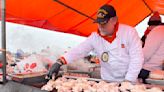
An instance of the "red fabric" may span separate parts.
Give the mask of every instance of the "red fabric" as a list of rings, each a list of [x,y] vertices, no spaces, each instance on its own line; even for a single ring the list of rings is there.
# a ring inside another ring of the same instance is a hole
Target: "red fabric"
[[[147,28],[144,34],[146,36],[149,34],[151,30]]]
[[[32,63],[30,66],[30,69],[33,69],[38,66],[37,65],[36,63]]]
[[[27,63],[26,62],[24,69],[25,70],[27,70],[29,68],[29,64]]]
[[[97,30],[97,25],[92,22],[94,21],[90,19],[58,3],[53,0],[6,0],[6,19],[8,22],[12,22],[42,28],[61,32],[74,34],[82,36],[89,36],[92,32]],[[164,14],[164,4],[162,0],[80,0],[82,1],[76,0],[60,0],[60,1],[73,8],[95,19],[96,17],[96,13],[99,7],[105,4],[110,4],[114,6],[117,12],[117,14],[119,18],[120,23],[128,24],[129,25],[134,26],[141,22],[142,20],[152,13],[152,11],[157,11],[161,14]],[[1,19],[1,15],[0,13],[0,17]],[[1,8],[0,11],[1,13]]]
[[[67,62],[65,58],[64,57],[60,57],[61,61],[62,59],[63,64],[67,64]]]
[[[96,57],[95,59],[95,63],[98,64],[100,64],[100,60]]]
[[[0,68],[4,67],[3,66],[2,62],[1,64],[0,62]]]

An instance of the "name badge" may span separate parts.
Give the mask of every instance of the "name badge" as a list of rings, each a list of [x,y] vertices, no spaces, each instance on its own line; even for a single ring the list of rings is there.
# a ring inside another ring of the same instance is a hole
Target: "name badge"
[[[104,62],[108,62],[109,58],[108,52],[103,52],[103,54],[101,56],[101,60]]]

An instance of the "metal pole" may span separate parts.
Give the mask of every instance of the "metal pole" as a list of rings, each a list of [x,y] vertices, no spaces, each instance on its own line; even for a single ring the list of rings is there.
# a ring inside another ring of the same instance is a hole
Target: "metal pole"
[[[56,2],[72,10],[80,14],[81,15],[82,15],[94,21],[95,19],[90,16],[86,15],[86,14],[81,12],[76,9],[75,9],[70,6],[69,6],[62,2],[58,0],[53,0]]]
[[[1,11],[2,17],[2,25],[1,23],[2,27],[2,32],[1,30],[2,34],[1,33],[2,37],[1,35],[2,39],[2,49],[4,49],[5,51],[2,52],[3,60],[2,59],[3,63],[3,70],[2,68],[3,72],[3,83],[5,84],[7,80],[6,81],[6,21],[5,23],[6,17],[6,12],[5,14],[6,8],[6,0],[2,0],[2,6],[1,4],[2,8],[1,6],[2,10],[2,13]]]

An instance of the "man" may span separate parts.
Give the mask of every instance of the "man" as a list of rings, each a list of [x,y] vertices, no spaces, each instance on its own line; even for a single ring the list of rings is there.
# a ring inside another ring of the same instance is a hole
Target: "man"
[[[150,71],[151,71],[153,70],[149,68],[154,68],[156,67],[153,67],[157,65],[158,67],[162,65],[163,64],[159,64],[163,62],[161,60],[157,61],[158,59],[151,60],[150,58],[152,58],[150,57],[154,58],[153,55],[154,57],[157,50],[158,53],[157,49],[156,52],[155,50],[159,44],[156,43],[160,43],[162,39],[160,38],[161,39],[156,39],[155,35],[156,36],[160,35],[159,36],[161,35],[158,33],[162,33],[157,31],[151,32],[155,29],[154,28],[160,25],[164,25],[162,24],[162,20],[158,12],[157,11],[153,13],[149,20],[148,24],[149,26],[145,32],[145,33],[141,40],[142,40],[143,44],[142,46],[143,48],[145,61],[143,67],[143,68],[140,73],[139,76],[139,78],[141,78],[144,84],[145,82],[146,84],[145,78],[146,80],[149,76]],[[154,70],[158,69],[156,68],[157,69],[152,69]],[[162,54],[162,52],[159,53]],[[151,65],[154,64],[153,66]],[[145,46],[146,44],[146,48]],[[155,53],[152,53],[153,52]]]
[[[145,45],[143,49],[144,55],[144,60],[145,58],[143,68],[140,73],[139,76],[139,78],[142,78],[143,82],[146,83],[145,78],[146,80],[149,76],[150,72],[152,72],[158,70],[162,70],[164,61],[164,25],[160,25],[160,26],[155,27],[147,36],[145,43]]]
[[[57,74],[59,70],[61,65],[69,63],[72,63],[78,59],[87,56],[89,52],[93,50],[96,51],[100,61],[101,69],[101,78],[105,80],[120,82],[125,81],[135,82],[136,80],[143,63],[143,56],[141,42],[139,37],[135,29],[129,26],[122,24],[118,23],[118,20],[115,9],[110,5],[103,5],[98,11],[97,18],[95,22],[98,23],[98,29],[99,31],[97,33],[95,32],[90,35],[87,39],[78,46],[74,48],[57,60],[57,63],[54,64],[50,70],[48,75],[46,75],[50,78],[52,78],[55,73],[55,75]]]
[[[153,13],[153,14],[150,18],[148,23],[148,27],[145,32],[142,38],[141,37],[142,43],[143,41],[142,47],[144,47],[146,38],[147,38],[147,36],[153,28],[154,28],[162,23],[161,21],[162,21],[160,16],[158,12],[157,11]]]

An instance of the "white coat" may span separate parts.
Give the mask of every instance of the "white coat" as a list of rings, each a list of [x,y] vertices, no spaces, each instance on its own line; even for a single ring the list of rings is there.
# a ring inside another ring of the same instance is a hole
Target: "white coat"
[[[162,70],[162,65],[164,61],[164,26],[159,26],[157,27],[156,27],[148,34],[146,39],[144,48],[143,49],[145,61],[144,59],[144,69],[146,69],[150,71],[158,70]]]
[[[85,57],[88,53],[92,50],[96,51],[98,56],[100,60],[101,70],[101,78],[105,80],[120,82],[125,80],[129,80],[130,81],[135,82],[142,67],[143,61],[144,61],[143,58],[142,48],[140,39],[135,29],[129,26],[121,24],[119,24],[119,25],[115,40],[111,43],[110,43],[107,41],[97,33],[95,32],[90,35],[87,39],[78,46],[74,48],[64,55],[63,56],[67,62],[67,63],[71,63],[72,61],[76,61],[77,59]],[[104,52],[107,52],[109,56],[108,62],[103,62],[101,59],[101,57]]]

